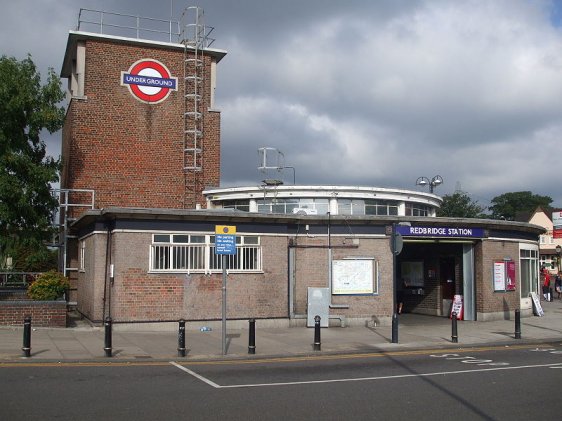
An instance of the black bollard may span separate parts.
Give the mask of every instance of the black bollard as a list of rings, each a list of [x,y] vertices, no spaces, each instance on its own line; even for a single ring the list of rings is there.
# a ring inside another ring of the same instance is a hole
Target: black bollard
[[[185,357],[186,355],[185,338],[185,320],[181,319],[182,320],[179,320],[178,343],[178,357]]]
[[[321,349],[320,325],[321,316],[316,315],[314,319],[315,323],[314,329],[314,348],[313,346],[314,351],[320,351]]]
[[[452,334],[451,338],[453,343],[458,343],[457,321],[457,316],[456,312],[453,312],[452,315]]]
[[[520,311],[521,310],[517,309],[515,311],[515,339],[521,339],[521,328]]]
[[[250,320],[249,318],[249,335],[248,350],[248,354],[255,354],[256,347],[255,344],[255,319],[251,318]]]
[[[398,343],[398,327],[399,325],[398,314],[395,312],[392,317],[392,343]]]
[[[105,331],[105,341],[104,346],[105,356],[108,357],[112,357],[112,321],[111,317],[107,316],[104,323]]]
[[[31,355],[31,318],[32,317],[28,316],[24,318],[24,324],[23,345],[22,350],[24,353],[24,357],[30,357]]]

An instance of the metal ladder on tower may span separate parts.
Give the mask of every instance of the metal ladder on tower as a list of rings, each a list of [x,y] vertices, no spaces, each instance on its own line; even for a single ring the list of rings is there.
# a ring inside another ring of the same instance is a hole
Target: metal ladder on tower
[[[184,208],[195,208],[197,204],[197,199],[202,190],[201,174],[203,170],[204,117],[203,112],[205,77],[205,65],[203,52],[206,46],[208,32],[204,24],[203,11],[200,7],[193,6],[185,9],[181,19],[185,22],[182,26],[182,42],[185,46],[184,51],[184,114],[183,167],[185,188],[184,199]]]

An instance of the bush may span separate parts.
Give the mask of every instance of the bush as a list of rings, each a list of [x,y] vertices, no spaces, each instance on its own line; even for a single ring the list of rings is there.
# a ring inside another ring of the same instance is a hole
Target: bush
[[[68,279],[59,272],[52,270],[53,271],[46,272],[38,276],[36,280],[28,287],[28,296],[34,300],[55,300],[62,296],[64,293],[70,286]]]

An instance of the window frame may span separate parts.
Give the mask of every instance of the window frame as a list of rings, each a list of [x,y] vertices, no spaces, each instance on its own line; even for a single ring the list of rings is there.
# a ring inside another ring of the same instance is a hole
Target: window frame
[[[149,273],[198,273],[209,274],[222,272],[222,255],[215,254],[215,233],[187,233],[153,233],[149,253]],[[262,273],[263,254],[260,235],[236,235],[236,255],[227,256],[226,262],[228,271],[234,273]],[[164,240],[168,235],[168,241]]]

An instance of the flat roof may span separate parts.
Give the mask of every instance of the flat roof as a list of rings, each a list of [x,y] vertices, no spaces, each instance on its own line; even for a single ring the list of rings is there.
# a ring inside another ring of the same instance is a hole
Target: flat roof
[[[128,44],[142,46],[147,46],[166,49],[176,49],[180,50],[189,49],[193,50],[193,47],[184,45],[185,44],[158,41],[134,38],[87,32],[81,31],[74,31],[70,30],[62,66],[61,70],[60,77],[65,78],[69,78],[72,73],[72,61],[74,57],[76,49],[76,45],[79,41],[94,40],[102,40],[122,44]],[[202,50],[205,54],[215,58],[217,63],[227,54],[226,50],[210,48],[206,48]]]

